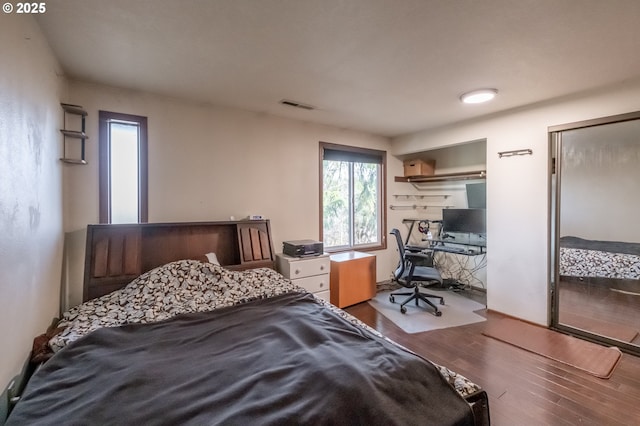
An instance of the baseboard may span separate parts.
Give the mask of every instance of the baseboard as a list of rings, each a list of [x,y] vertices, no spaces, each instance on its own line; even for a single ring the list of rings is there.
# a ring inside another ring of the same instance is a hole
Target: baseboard
[[[550,328],[549,325],[546,325],[527,320],[511,315],[498,311],[491,309],[487,309],[487,312],[490,313],[497,314],[504,317],[516,320],[532,325],[545,328]]]

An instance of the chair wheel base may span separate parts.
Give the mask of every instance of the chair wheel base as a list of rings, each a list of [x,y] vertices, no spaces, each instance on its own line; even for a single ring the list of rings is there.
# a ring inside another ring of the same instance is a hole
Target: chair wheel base
[[[438,311],[434,312],[434,314],[437,318],[438,317],[442,316],[442,312],[441,311]]]
[[[440,301],[440,305],[445,305],[445,303],[444,299],[441,299]]]
[[[389,296],[389,299],[391,303],[395,303],[395,299],[394,296],[390,295],[392,296]]]
[[[400,310],[402,314],[406,314],[407,310],[404,306],[401,306]]]

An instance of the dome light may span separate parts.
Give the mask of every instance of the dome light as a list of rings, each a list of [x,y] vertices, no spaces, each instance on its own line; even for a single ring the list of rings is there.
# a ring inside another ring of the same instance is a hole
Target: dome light
[[[495,89],[479,89],[463,94],[460,98],[463,103],[472,104],[481,103],[489,101],[493,99],[497,95],[498,91]]]

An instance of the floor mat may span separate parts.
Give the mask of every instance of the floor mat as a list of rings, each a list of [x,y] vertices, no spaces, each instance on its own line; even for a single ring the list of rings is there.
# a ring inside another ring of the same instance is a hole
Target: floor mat
[[[600,378],[609,378],[613,372],[622,355],[620,349],[613,347],[606,347],[522,321],[508,318],[505,318],[488,323],[483,334],[501,341],[574,367]]]
[[[475,311],[485,309],[484,305],[452,292],[444,291],[430,291],[426,288],[423,293],[432,293],[444,297],[446,305],[440,305],[438,300],[432,299],[443,315],[438,318],[432,314],[433,310],[421,301],[417,308],[414,301],[406,305],[407,309],[407,314],[400,313],[400,303],[410,296],[395,296],[395,303],[391,303],[389,299],[389,291],[379,293],[368,303],[384,316],[407,333],[417,333],[437,329],[458,326],[487,320],[474,312]],[[411,291],[411,289],[403,289],[398,291]]]

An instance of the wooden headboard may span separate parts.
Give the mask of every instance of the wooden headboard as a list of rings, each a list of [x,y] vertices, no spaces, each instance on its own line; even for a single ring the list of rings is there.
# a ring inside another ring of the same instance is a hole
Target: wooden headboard
[[[163,264],[182,259],[204,260],[207,253],[215,253],[221,265],[228,269],[239,270],[262,267],[274,268],[274,255],[269,220],[253,220],[249,221],[229,221],[207,222],[129,224],[122,225],[112,224],[89,225],[87,230],[83,298],[85,302],[123,287],[139,275]]]

